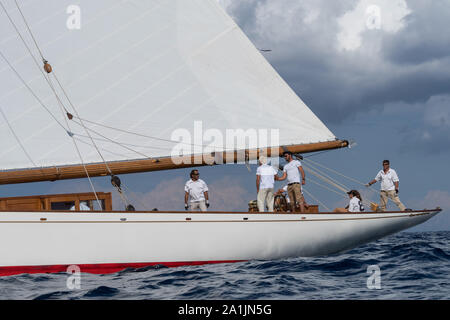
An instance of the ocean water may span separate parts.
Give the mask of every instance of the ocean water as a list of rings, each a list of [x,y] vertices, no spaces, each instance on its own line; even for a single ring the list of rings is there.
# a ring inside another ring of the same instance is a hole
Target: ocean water
[[[404,232],[357,248],[342,254],[317,258],[297,258],[273,261],[252,261],[239,263],[171,268],[159,267],[152,267],[140,269],[129,269],[113,274],[103,275],[81,274],[79,288],[69,289],[67,284],[69,275],[65,273],[53,274],[24,274],[0,278],[0,299],[135,299],[204,300],[216,299],[235,300],[249,300],[346,299],[450,299],[450,232],[408,233]]]

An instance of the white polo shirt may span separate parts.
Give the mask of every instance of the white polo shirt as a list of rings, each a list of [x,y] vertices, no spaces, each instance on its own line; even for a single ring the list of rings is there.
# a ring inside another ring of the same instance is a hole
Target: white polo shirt
[[[274,177],[277,173],[277,172],[272,166],[265,164],[260,166],[257,169],[256,175],[261,177],[260,178],[260,182],[259,189],[270,189],[274,188],[274,184],[275,180]]]
[[[356,196],[352,196],[354,197],[350,199],[349,206],[348,208],[349,212],[360,212],[364,209],[362,205],[360,200]]]
[[[381,181],[381,190],[384,191],[390,191],[395,190],[395,187],[394,182],[398,182],[400,180],[399,179],[395,170],[393,169],[389,169],[387,173],[384,172],[384,170],[380,170],[380,171],[375,178],[376,181]]]
[[[188,193],[190,198],[190,202],[196,202],[205,201],[204,192],[208,191],[208,188],[206,184],[203,180],[199,179],[197,181],[193,181],[192,179],[188,181],[187,181],[185,185],[185,192],[187,192]]]
[[[292,160],[292,161],[285,165],[282,171],[287,173],[287,182],[288,184],[295,183],[299,183],[301,182],[300,173],[298,168],[302,166],[300,161],[296,160]]]

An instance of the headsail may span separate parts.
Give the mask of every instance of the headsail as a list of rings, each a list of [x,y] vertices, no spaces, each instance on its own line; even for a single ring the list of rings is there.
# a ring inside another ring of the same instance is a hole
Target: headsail
[[[193,131],[194,121],[202,121],[203,130],[214,129],[224,132],[228,129],[279,129],[279,141],[259,144],[259,148],[285,146],[321,146],[310,151],[346,146],[334,136],[283,80],[215,0],[152,0],[130,1],[116,0],[78,1],[80,29],[68,27],[73,1],[66,0],[54,1],[24,2],[22,10],[42,50],[54,69],[106,161],[120,164],[159,158],[169,158],[176,143],[172,138],[173,131],[182,128]],[[43,168],[54,168],[55,172],[80,165],[80,159],[73,147],[72,133],[77,141],[85,164],[97,164],[103,161],[78,119],[73,119],[71,131],[65,132],[61,125],[65,121],[52,92],[31,58],[4,12],[0,12],[0,49],[60,123],[47,113],[3,61],[0,61],[0,106],[6,118],[0,117],[0,176],[36,166]],[[13,1],[2,1],[27,42],[31,40]],[[230,151],[224,145],[215,148],[215,152]],[[15,135],[20,139],[23,148],[18,144]]]

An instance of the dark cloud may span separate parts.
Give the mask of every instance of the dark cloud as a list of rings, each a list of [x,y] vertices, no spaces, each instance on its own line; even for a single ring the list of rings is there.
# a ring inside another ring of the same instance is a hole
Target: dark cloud
[[[235,17],[238,23],[257,46],[272,49],[272,53],[266,54],[268,59],[299,95],[321,119],[328,123],[338,123],[348,118],[349,114],[364,113],[377,109],[382,111],[383,104],[402,101],[410,103],[424,102],[433,96],[450,92],[450,68],[449,35],[445,32],[447,23],[450,18],[450,6],[448,1],[437,1],[429,6],[422,1],[407,1],[411,14],[404,18],[404,27],[397,32],[388,32],[381,30],[366,30],[361,33],[361,46],[355,50],[339,50],[337,44],[340,27],[339,18],[356,7],[360,1],[306,2],[302,5],[294,5],[288,1],[269,1],[234,1],[227,9]],[[313,14],[314,19],[308,19]]]
[[[353,50],[343,50],[339,46],[342,17],[369,3],[363,0],[333,1],[310,1],[294,3],[290,1],[251,0],[247,1],[231,1],[227,9],[258,48],[270,48],[273,52],[264,54],[281,75],[312,110],[328,125],[351,121],[357,116],[374,115],[374,111],[381,115],[386,106],[399,104],[411,106],[423,105],[422,109],[426,111],[428,101],[434,97],[450,94],[450,35],[447,31],[450,18],[450,4],[448,0],[427,1],[415,0],[406,1],[408,11],[402,18],[400,14],[397,23],[404,26],[400,28],[395,25],[379,30],[362,29],[359,35],[361,45]],[[450,133],[449,127],[432,127],[424,121],[424,112],[414,112],[415,119],[411,119],[411,110],[402,108],[396,118],[400,121],[406,117],[420,126],[401,125],[402,150],[406,151],[413,143],[424,152],[439,153],[448,151],[442,145],[448,145]],[[389,3],[381,1],[375,1],[381,5]]]
[[[418,113],[422,118],[419,124],[411,123],[400,131],[401,138],[400,151],[407,153],[421,151],[423,155],[438,154],[448,153],[450,148],[450,95],[432,96],[425,104],[417,104],[421,107]]]
[[[407,27],[396,34],[386,36],[384,40],[384,51],[385,57],[398,64],[407,64],[416,65],[448,58],[450,54],[450,33],[446,31],[448,28],[448,22],[450,18],[450,3],[446,0],[423,1],[421,0],[409,0],[407,5],[411,8],[412,12],[409,16],[405,18]]]

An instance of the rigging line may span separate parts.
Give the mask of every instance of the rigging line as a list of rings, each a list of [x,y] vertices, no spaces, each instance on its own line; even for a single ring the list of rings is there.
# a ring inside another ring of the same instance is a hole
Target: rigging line
[[[342,183],[339,182],[335,179],[334,179],[317,168],[309,163],[304,167],[307,168],[310,170],[312,170],[317,174],[319,174],[328,179],[341,188],[343,188],[343,191],[347,192],[347,190],[350,190],[347,186]]]
[[[49,75],[46,77],[44,73],[44,78],[48,79],[48,83],[53,91],[58,102],[61,108],[66,124],[69,129],[68,133],[72,140],[79,156],[82,164],[92,188],[100,208],[102,208],[96,192],[86,167],[82,158],[81,153],[75,139],[70,131],[70,126],[67,120],[66,115],[69,117],[69,113],[67,109],[62,102],[57,93]],[[97,152],[101,158],[107,170],[112,177],[114,175],[95,142],[92,138],[89,131],[87,129],[82,120],[80,120],[82,126],[85,130],[94,146]],[[39,52],[44,63],[44,64],[48,64],[47,63],[37,42],[28,24],[26,19],[21,10],[16,0],[15,1],[16,5],[31,36],[37,49]],[[54,76],[70,105],[77,115],[79,117],[78,113],[56,75],[54,73]],[[15,28],[24,42],[25,46],[29,49],[17,28]],[[122,193],[120,189],[118,189],[121,198],[125,197]],[[33,58],[35,60],[30,49],[29,51]],[[64,110],[67,113],[64,116]],[[36,66],[38,64],[36,60]],[[49,74],[52,71],[48,71]],[[10,19],[13,24],[12,19]],[[128,199],[126,199],[128,202],[129,203]]]
[[[327,187],[327,186],[321,184],[311,179],[307,180],[321,187],[337,194],[341,196],[345,199],[348,199],[348,196],[344,195],[341,193],[332,189]],[[369,198],[369,200],[362,200],[363,204],[367,205],[369,208],[372,202]]]
[[[302,190],[309,195],[312,199],[321,205],[327,210],[330,212],[331,212],[331,209],[329,208],[319,200],[315,197],[309,192],[305,189]]]
[[[338,185],[347,190],[350,190],[349,187],[338,181],[325,173],[311,164],[309,163],[304,167],[309,167],[309,169],[311,169],[329,179]]]
[[[349,190],[348,188],[344,189],[339,189],[344,193],[339,192],[328,187],[317,182],[312,179],[308,180],[310,181],[317,185],[322,187],[323,188],[335,193],[341,196],[346,199],[347,199],[347,191],[345,190]],[[371,202],[370,198],[368,201],[364,200],[361,201],[366,205],[370,206]],[[305,168],[306,170],[306,167]]]
[[[6,9],[0,1],[2,7],[28,51],[33,59],[36,65],[47,81],[53,92],[57,100],[63,114],[68,130],[67,132],[72,139],[73,142],[88,179],[92,189],[93,189],[94,193],[100,208],[102,207],[82,157],[81,153],[71,130],[64,112],[64,110],[69,117],[69,112],[59,97],[49,75],[46,77],[36,60],[31,50],[15,24],[9,15]],[[44,63],[47,64],[42,52],[33,34],[21,9],[17,1],[15,0],[16,7],[20,13],[30,35]],[[82,120],[80,120],[82,126],[85,130],[98,153],[110,174],[112,176],[113,174],[98,147],[85,126]],[[54,73],[54,76],[72,108],[79,118],[78,113],[56,75]],[[119,191],[119,193],[122,199],[127,197]],[[3,57],[12,68],[12,66],[2,54]],[[15,73],[21,78],[17,72]],[[33,92],[33,96],[37,97]],[[55,120],[57,119],[51,114]],[[52,71],[48,71],[49,74]],[[29,89],[29,87],[25,84]]]
[[[99,148],[92,137],[89,131],[82,120],[80,118],[77,110],[68,95],[66,91],[57,77],[55,73],[53,71],[53,75],[66,98],[72,108],[76,114],[77,118],[80,119],[81,124],[96,150],[105,165],[106,168],[112,177],[113,173],[106,161],[103,155],[100,151]]]
[[[61,107],[65,110],[66,114],[69,113],[67,109],[59,97],[55,89],[55,88],[51,82],[50,76],[45,77],[45,75],[39,66],[32,53],[18,29],[10,17],[11,22],[24,43],[33,59],[41,72],[43,74],[55,95]],[[33,40],[36,47],[41,57],[44,62],[46,61],[40,48],[37,42],[17,1],[15,0],[16,5],[18,9],[27,28],[30,35]],[[80,120],[83,128],[91,140],[97,152],[101,158],[106,168],[110,175],[114,175],[111,170],[95,142],[92,138],[89,132],[86,128],[82,120]],[[61,84],[54,71],[52,76],[54,76],[59,86],[63,92],[67,100],[72,107],[72,108],[79,117],[78,112],[69,98],[67,93]],[[64,119],[66,119],[66,115],[63,114]],[[67,126],[68,124],[67,120],[66,122]]]
[[[49,84],[54,92],[64,119],[69,131],[67,132],[72,139],[71,139],[74,145],[80,160],[85,172],[91,187],[94,193],[97,202],[100,208],[103,210],[103,208],[99,199],[96,191],[92,181],[85,164],[77,143],[72,133],[71,132],[70,124],[68,123],[67,119],[64,114],[64,106],[58,96],[55,90],[52,82],[50,78],[50,76],[48,76]]]
[[[63,105],[64,109],[66,109],[59,98],[53,86],[49,81],[46,76],[31,50],[23,36],[6,9],[0,0],[0,5],[7,16],[10,22],[16,31],[16,32],[27,50],[38,69],[45,79],[56,96],[59,103]],[[43,104],[37,96],[30,88],[26,83],[23,78],[21,78],[18,72],[13,68],[11,63],[7,60],[3,54],[1,54],[10,67],[22,81],[23,83],[35,97],[53,117],[59,123],[49,110]],[[35,43],[39,51],[39,46],[38,48],[36,41]],[[27,24],[26,20],[24,19],[25,24]],[[34,39],[32,33],[31,35]],[[41,56],[43,54],[40,52]],[[64,127],[65,131],[68,131],[65,129]],[[20,8],[19,9],[20,12]]]
[[[337,194],[343,197],[343,198],[347,198],[343,193],[332,189],[324,185],[317,182],[312,179],[308,179],[308,181],[313,183],[321,187]]]
[[[124,187],[126,192],[132,195],[142,206],[145,210],[150,211],[152,210],[138,197],[138,196],[125,185],[122,182],[122,187]]]
[[[1,113],[11,132],[20,146],[27,157],[34,166],[34,167],[38,167],[38,166],[33,160],[28,152],[15,132],[13,128],[7,118],[1,106],[0,107],[0,113]],[[41,170],[42,172],[42,167]]]
[[[143,148],[150,149],[154,149],[167,151],[171,151],[173,149],[168,148],[151,146],[144,145],[140,145],[122,142],[117,142],[125,145],[126,145],[130,147]],[[92,137],[94,140],[102,142],[110,143],[108,140],[100,138],[94,137]],[[90,138],[86,135],[80,134],[73,132],[72,133],[76,136],[88,139]],[[103,148],[99,148],[104,151],[109,151]],[[75,122],[73,123],[77,124],[79,123]],[[89,144],[89,145],[93,147],[93,145]],[[82,141],[81,139],[78,140]],[[109,152],[112,153],[114,152]],[[118,155],[120,154],[115,154]]]
[[[365,186],[367,185],[360,181],[359,181],[356,179],[352,178],[340,173],[339,172],[320,164],[312,160],[306,160],[307,162],[311,162],[318,166],[319,166],[332,172],[350,180],[359,184],[366,187],[368,189],[376,194],[380,195],[381,193],[382,192],[375,190],[373,187],[369,186]],[[369,204],[373,203],[373,202],[370,198],[370,202]],[[393,202],[393,200],[389,198],[387,199],[390,200]]]
[[[312,155],[303,156],[304,160],[306,158],[308,158],[319,155],[325,153],[333,151],[337,151],[335,150],[325,150],[320,152],[319,152],[311,154]]]
[[[43,18],[37,21],[35,25],[38,26],[42,25],[42,24],[58,15],[62,14],[61,13],[61,12],[65,12],[65,10],[59,10],[57,11],[47,15],[43,16]],[[0,45],[6,44],[7,43],[15,37],[12,35],[9,36],[5,37],[0,41]],[[21,56],[20,58],[15,61],[18,61],[24,59]],[[22,8],[24,7],[23,4],[24,0],[21,0],[22,4]],[[14,8],[10,11],[14,11],[16,9]],[[1,73],[3,71],[1,70],[0,70]]]
[[[347,192],[347,189],[342,187],[335,183],[331,180],[319,174],[313,170],[307,167],[305,167],[305,170],[312,174],[318,178],[337,188],[339,190],[344,191],[342,192]]]
[[[63,130],[67,132],[68,130],[64,126],[53,114],[48,108],[34,92],[31,88],[20,75],[17,70],[13,67],[9,61],[2,52],[0,49],[0,55],[3,59],[14,72],[19,79],[30,92],[35,98],[38,102],[49,114],[58,124]]]
[[[130,131],[122,129],[116,128],[102,124],[89,120],[76,117],[73,117],[98,126],[99,126],[124,133],[133,135],[159,141],[172,143],[188,145],[189,146],[194,146],[206,148],[217,148],[219,147],[207,145],[202,145],[190,143],[187,143],[173,140],[160,138],[146,135],[137,133]],[[223,149],[223,147],[221,147],[218,149]],[[227,150],[225,149],[224,149],[225,152]]]
[[[361,182],[356,179],[352,178],[340,173],[339,172],[320,164],[314,161],[310,160],[306,160],[307,162],[311,162],[318,166],[319,166],[332,172],[343,177],[348,179],[361,185],[365,187],[376,194],[380,195],[381,193],[382,192],[375,190],[373,187],[369,186],[365,186],[367,185]],[[370,198],[370,203],[374,202],[371,199]],[[393,201],[392,199],[388,198],[389,200]],[[307,164],[310,165],[312,164]]]
[[[50,75],[46,77],[35,58],[26,42],[15,24],[5,9],[2,4],[2,6],[9,18],[12,24],[16,30],[34,61],[39,70],[46,80],[53,92],[57,100],[63,114],[68,130],[64,129],[71,137],[79,157],[83,166],[85,172],[100,208],[102,207],[98,198],[97,193],[92,182],[86,167],[77,144],[74,138],[67,120],[66,116],[63,111],[69,112],[59,97],[53,84],[51,81]],[[39,51],[44,62],[45,61],[41,52],[30,30],[29,31],[35,42],[35,44]],[[108,171],[112,174],[111,170],[104,160],[103,156],[100,154],[103,160]],[[93,143],[97,150],[98,149],[94,141]],[[25,23],[27,22],[23,16]],[[55,117],[53,118],[59,123]]]
[[[21,15],[25,24],[32,39],[43,61],[45,61],[45,59],[40,48],[39,47],[35,38],[33,34],[21,9],[17,1],[18,0],[14,0],[19,12]]]
[[[100,136],[105,139],[126,149],[142,156],[143,156],[148,159],[152,159],[152,157],[149,157],[149,156],[138,151],[132,149],[124,145],[109,138],[105,136],[90,128],[88,128],[86,129]],[[77,125],[81,125],[81,124],[73,120],[72,120],[73,122],[79,124]]]
[[[2,7],[10,22],[16,31],[16,32],[27,50],[38,69],[41,74],[42,74],[44,78],[48,83],[46,76],[33,53],[31,49],[28,45],[27,42],[23,36],[19,29],[15,23],[12,18],[6,10],[6,9],[0,1],[0,3]],[[45,62],[45,60],[43,57],[43,62]],[[40,52],[41,56],[43,55]],[[32,33],[31,36],[33,37]],[[26,25],[26,20],[25,23]]]
[[[305,160],[313,163],[315,163],[314,164],[332,172],[345,178],[361,185],[365,186],[365,184],[358,180],[347,176],[337,171],[320,164],[312,160]]]
[[[126,155],[114,152],[102,148],[102,151],[105,152],[112,154],[112,155],[121,157],[125,158],[127,157]],[[77,134],[74,134],[74,138],[79,142],[89,146],[92,147],[93,147],[90,143],[82,140],[83,139],[76,138]]]
[[[347,193],[346,189],[342,189],[338,188],[338,186],[332,183],[332,182],[325,178],[325,179],[319,175],[315,174],[315,172],[311,172],[312,174],[317,176],[317,177],[334,186],[340,190],[346,193]],[[340,195],[342,195],[342,194],[329,188],[318,183],[313,180],[310,181],[324,188],[336,193]],[[363,200],[362,201],[363,203],[369,206],[370,206],[371,202],[370,202]],[[306,167],[305,169],[307,169]]]
[[[57,94],[53,86],[49,81],[49,80],[36,59],[36,58],[32,52],[31,48],[28,45],[17,26],[14,22],[11,17],[6,10],[1,1],[0,0],[0,5],[1,5],[9,20],[19,36],[21,40],[31,57],[39,71],[41,73],[53,92],[57,97],[58,102],[62,104],[64,108],[65,109],[66,109],[64,105]],[[12,65],[11,63],[8,64]]]
[[[48,74],[47,77],[43,71],[42,71],[31,50],[15,24],[2,5],[3,8],[7,14],[10,21],[19,35],[28,51],[35,62],[36,65],[48,83],[60,105],[65,110],[67,114],[69,112],[59,97],[54,86],[51,82],[50,76]],[[26,19],[21,10],[19,5],[16,0],[15,1],[16,5],[28,30],[29,33],[32,38],[37,49],[43,61],[46,61],[39,46],[28,24]],[[54,72],[52,72],[56,80],[73,109],[77,112],[69,98],[66,92],[57,78]],[[99,153],[109,172],[112,173],[105,161],[103,157],[99,151],[94,141],[92,142]],[[86,129],[86,132],[90,138],[90,135]],[[65,115],[62,116],[66,119]],[[66,123],[68,125],[67,120]]]

